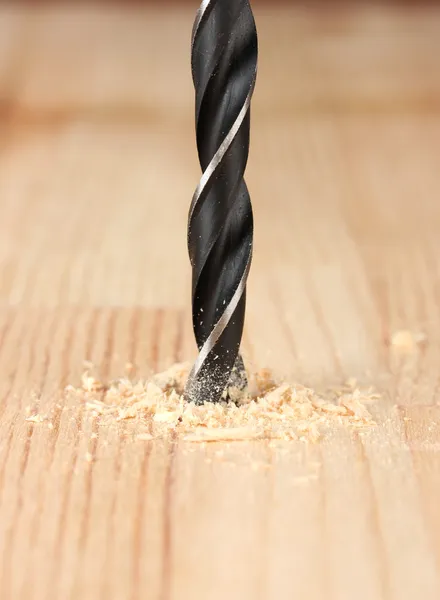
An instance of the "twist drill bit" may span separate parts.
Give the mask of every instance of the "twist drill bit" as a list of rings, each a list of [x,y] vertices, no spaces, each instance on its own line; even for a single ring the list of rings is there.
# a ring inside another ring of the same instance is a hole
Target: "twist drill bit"
[[[244,322],[246,297],[246,284],[252,258],[253,218],[251,203],[244,177],[249,151],[250,123],[250,104],[256,80],[257,64],[257,33],[249,0],[203,0],[196,17],[192,38],[192,72],[196,95],[196,131],[198,155],[203,174],[192,201],[189,213],[188,244],[193,273],[192,293],[193,311],[193,326],[199,354],[189,377],[185,397],[197,403],[220,400],[229,384],[243,388],[247,382],[243,364],[239,351]]]

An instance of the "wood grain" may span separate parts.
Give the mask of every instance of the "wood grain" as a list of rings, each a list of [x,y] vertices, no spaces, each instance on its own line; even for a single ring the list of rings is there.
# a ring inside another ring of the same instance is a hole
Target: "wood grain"
[[[249,442],[191,447],[183,442],[141,442],[130,422],[104,427],[62,390],[69,384],[78,385],[86,360],[94,362],[105,379],[123,376],[127,362],[134,363],[136,378],[194,356],[189,303],[190,273],[185,234],[187,209],[200,173],[195,152],[188,40],[194,12],[182,9],[52,6],[20,8],[15,4],[0,7],[0,594],[1,600],[217,600],[289,600],[296,597],[311,600],[433,600],[440,597],[440,392],[440,210],[438,200],[440,9],[374,6],[258,8],[261,64],[253,114],[252,147],[247,179],[254,204],[256,224],[255,257],[250,282],[244,353],[249,368],[269,366],[282,375],[312,385],[327,385],[353,377],[380,390],[383,399],[371,407],[378,426],[362,433],[342,429],[317,444]],[[426,334],[426,341],[407,354],[390,343],[399,329]],[[51,415],[51,425],[26,422],[28,411]]]

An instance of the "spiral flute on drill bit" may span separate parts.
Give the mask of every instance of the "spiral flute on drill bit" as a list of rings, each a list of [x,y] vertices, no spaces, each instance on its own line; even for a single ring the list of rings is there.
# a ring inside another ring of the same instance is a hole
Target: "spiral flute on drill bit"
[[[251,263],[253,238],[253,213],[248,190],[244,178],[249,152],[250,124],[250,105],[257,74],[257,33],[249,0],[203,0],[197,14],[192,35],[192,72],[196,95],[196,131],[198,155],[203,174],[192,201],[189,213],[188,244],[193,273],[192,295],[193,311],[193,326],[199,353],[187,383],[186,398],[199,403],[206,401],[220,401],[229,386],[245,387],[246,381],[243,362],[239,353],[244,321],[246,298],[246,284]]]

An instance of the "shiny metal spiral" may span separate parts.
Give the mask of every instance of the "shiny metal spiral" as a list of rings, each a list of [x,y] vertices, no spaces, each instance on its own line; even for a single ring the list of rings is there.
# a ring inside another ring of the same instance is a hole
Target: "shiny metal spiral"
[[[250,123],[250,104],[255,84],[257,68],[257,33],[249,0],[203,0],[197,14],[192,35],[192,72],[196,95],[196,128],[198,155],[203,174],[192,201],[189,213],[188,244],[193,273],[192,295],[193,309],[193,326],[199,353],[187,383],[186,397],[197,403],[220,400],[230,385],[242,387],[247,383],[244,367],[239,351],[244,323],[247,279],[251,263],[253,236],[253,217],[250,199],[244,177],[249,151]]]

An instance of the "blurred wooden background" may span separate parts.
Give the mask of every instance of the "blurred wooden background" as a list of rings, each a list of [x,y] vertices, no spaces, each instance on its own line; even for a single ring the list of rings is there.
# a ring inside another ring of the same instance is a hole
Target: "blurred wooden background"
[[[1,600],[277,599],[437,600],[440,596],[440,387],[440,223],[439,182],[440,118],[440,8],[417,3],[407,7],[381,3],[257,5],[256,14],[260,36],[260,68],[253,108],[252,146],[247,178],[252,195],[256,222],[255,257],[250,280],[244,351],[249,367],[264,366],[313,386],[355,377],[380,391],[383,399],[372,408],[379,426],[362,435],[342,429],[315,446],[293,443],[274,448],[265,442],[200,447],[134,440],[123,426],[100,427],[62,393],[68,382],[78,386],[85,359],[94,361],[105,378],[122,376],[129,360],[139,376],[194,356],[189,303],[190,274],[185,231],[188,206],[200,174],[195,154],[192,85],[189,69],[189,39],[196,6],[168,9],[162,1],[147,7],[49,3],[27,7],[15,2],[0,5],[0,592]],[[400,329],[426,336],[425,343],[402,352],[390,343]],[[28,409],[51,415],[52,426],[25,422]]]
[[[373,5],[385,7],[408,7],[413,6],[419,9],[425,7],[438,5],[440,0],[327,0],[252,0],[252,6],[264,5],[269,6],[283,6],[312,7],[316,9],[318,7],[322,10],[332,10],[344,7],[364,5],[371,6]],[[93,4],[88,0],[80,0],[79,4],[92,4],[104,6],[118,6],[126,8],[144,6],[157,6],[162,8],[162,9],[179,5],[192,7],[196,9],[199,4],[197,0],[93,0]],[[0,0],[0,4],[18,4],[34,6],[72,4],[72,0],[12,0]]]

